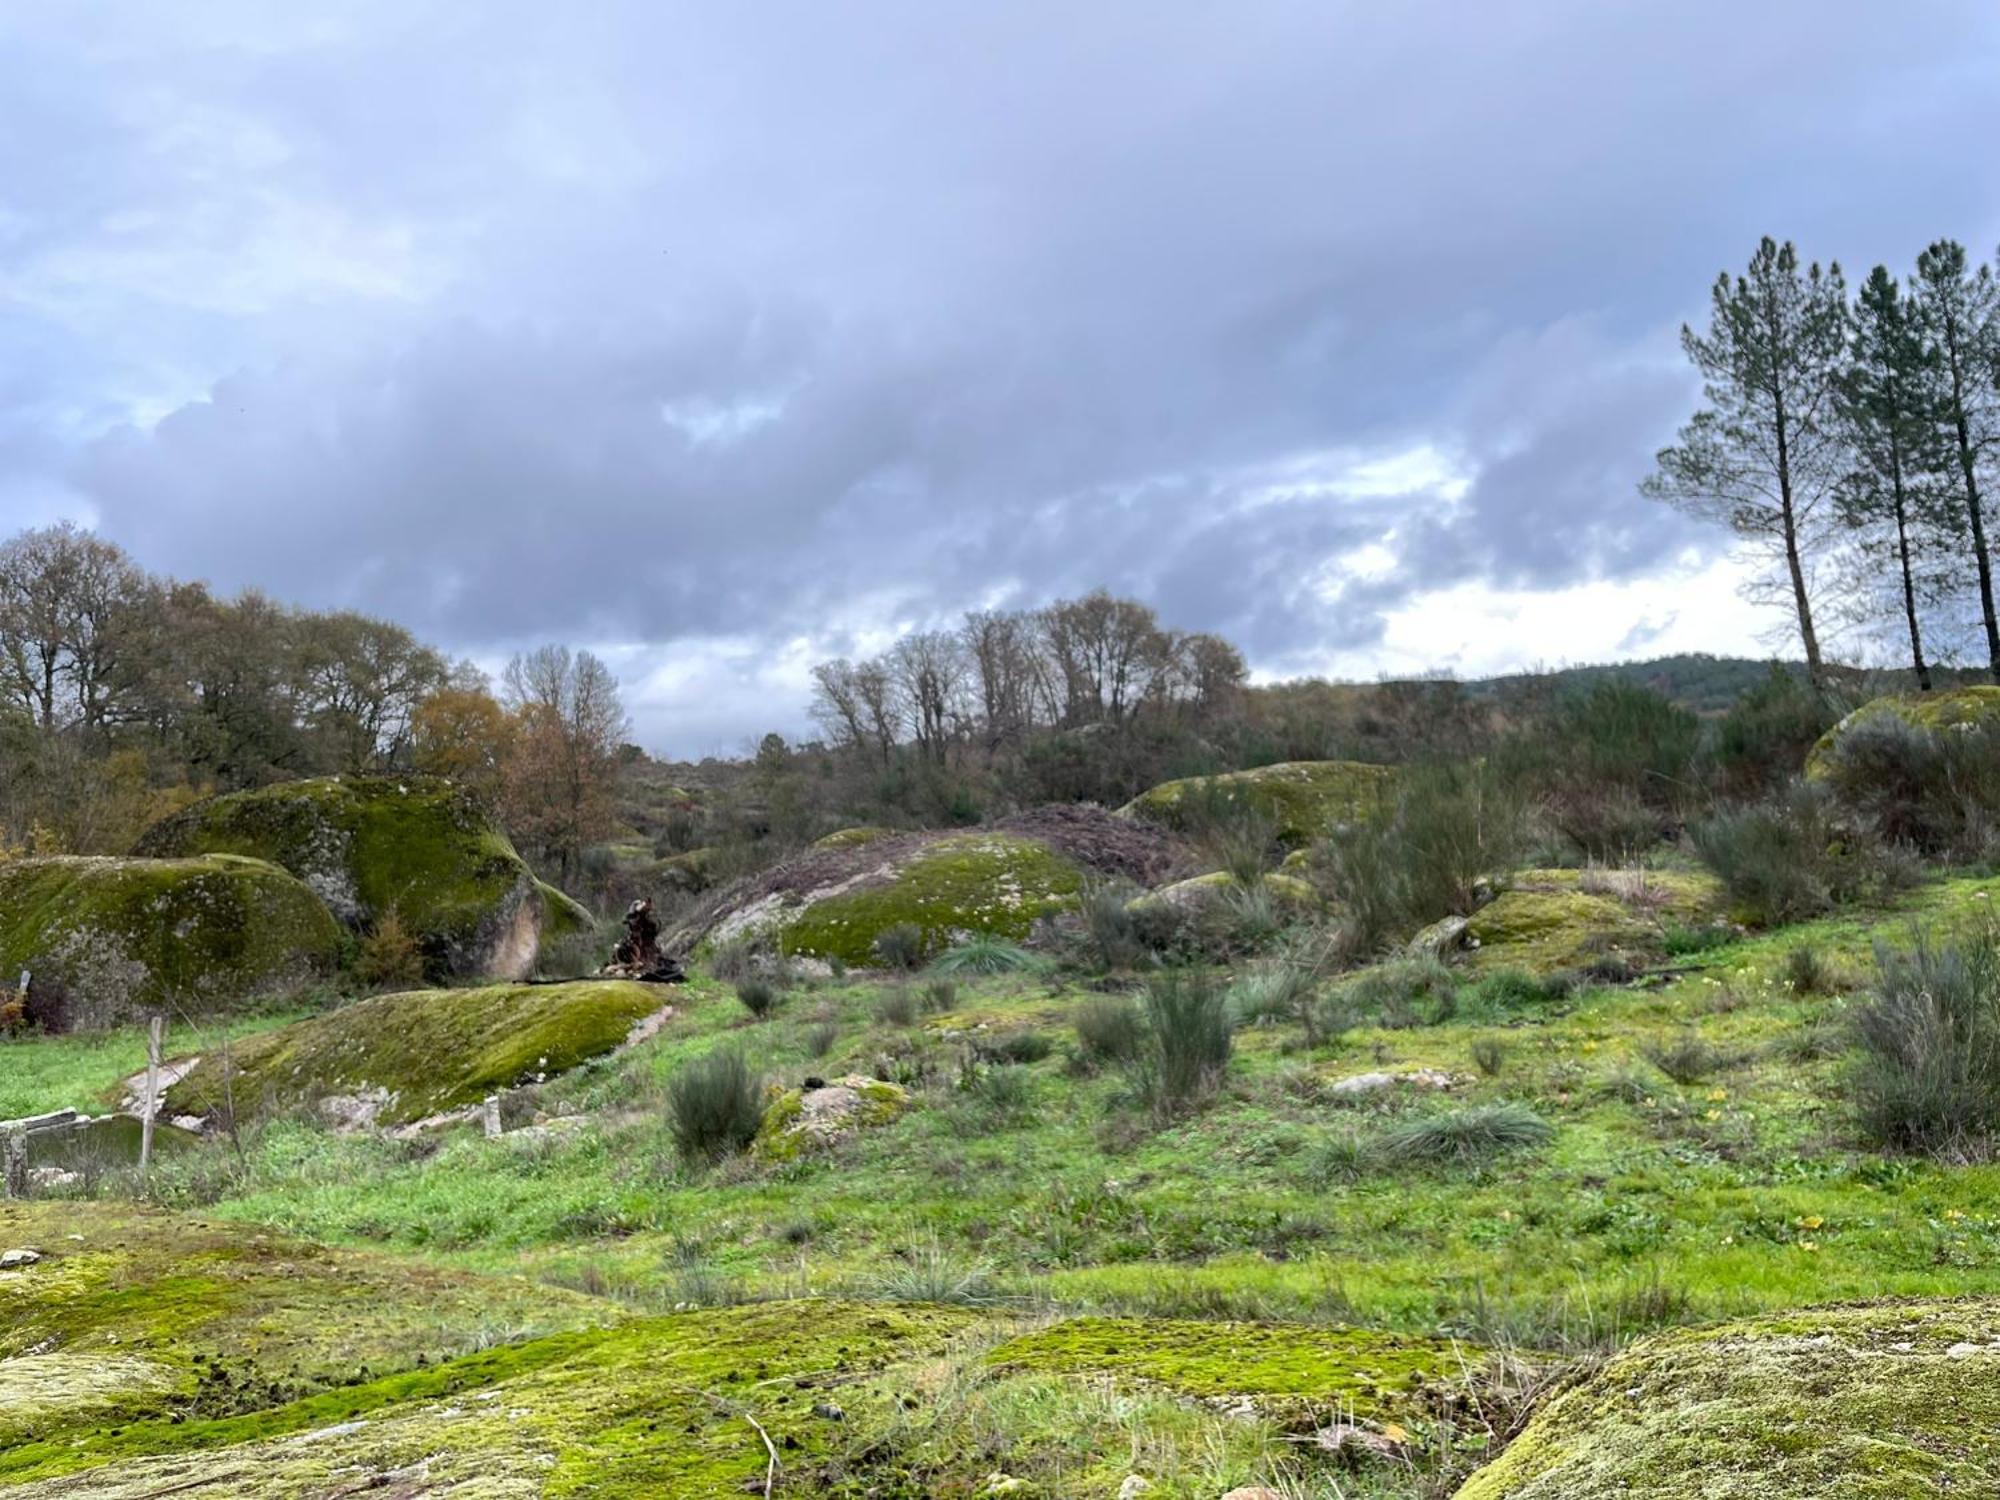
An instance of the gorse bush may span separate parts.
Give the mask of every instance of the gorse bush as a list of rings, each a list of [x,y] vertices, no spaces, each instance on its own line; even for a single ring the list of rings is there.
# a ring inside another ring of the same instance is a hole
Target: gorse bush
[[[1468,1165],[1502,1153],[1543,1144],[1552,1139],[1556,1129],[1525,1105],[1510,1102],[1468,1106],[1438,1114],[1398,1122],[1382,1130],[1375,1148],[1385,1161],[1401,1164]]]
[[[356,977],[369,987],[381,989],[413,988],[423,984],[427,975],[423,950],[415,935],[410,932],[398,914],[392,911],[382,916],[357,942],[353,967]]]
[[[754,1018],[761,1020],[767,1018],[775,1008],[779,997],[778,987],[771,980],[764,978],[750,978],[740,982],[735,986],[736,997],[745,1010]]]
[[[1446,914],[1470,912],[1477,903],[1480,883],[1515,868],[1527,845],[1527,805],[1496,771],[1483,763],[1409,766],[1399,774],[1394,797],[1374,815],[1318,847],[1315,858],[1343,906],[1342,933],[1350,953],[1371,956]]]
[[[1886,712],[1853,725],[1831,741],[1821,773],[1842,807],[1884,842],[1908,846],[1933,856],[1970,860],[1991,858],[2000,851],[2000,727],[1978,723],[1929,730]]]
[[[900,922],[886,928],[874,939],[873,950],[876,957],[885,968],[909,970],[918,967],[923,961],[926,944],[925,931],[914,922]]]
[[[1842,715],[1840,706],[1812,684],[1802,671],[1774,665],[1766,679],[1741,696],[1714,724],[1706,754],[1716,783],[1724,793],[1738,798],[1770,794],[1791,780],[1815,743]]]
[[[669,1122],[673,1141],[684,1161],[711,1162],[749,1147],[761,1124],[764,1106],[762,1081],[733,1047],[719,1047],[684,1065],[673,1076],[668,1087]]]
[[[1640,1050],[1643,1056],[1670,1079],[1684,1086],[1699,1082],[1731,1063],[1733,1059],[1704,1040],[1698,1033],[1687,1030],[1668,1040],[1646,1043]]]
[[[1877,977],[1867,997],[1853,1012],[1859,1055],[1851,1080],[1863,1129],[1881,1145],[1950,1160],[1989,1158],[2000,1119],[2000,928],[1990,919],[1978,930],[1941,945],[1922,933],[1907,952],[1876,948]]]
[[[1122,1064],[1137,1058],[1145,1042],[1146,1026],[1144,1015],[1136,1004],[1122,997],[1098,997],[1085,1000],[1077,1006],[1073,1016],[1082,1059],[1091,1065]]]
[[[1834,993],[1840,988],[1839,978],[1821,950],[1810,943],[1800,943],[1789,949],[1785,956],[1783,972],[1787,986],[1797,995],[1816,996]]]
[[[1722,882],[1738,916],[1756,925],[1779,925],[1825,913],[1837,904],[1889,889],[1907,879],[1907,864],[1889,851],[1854,842],[1841,828],[1829,793],[1817,785],[1797,782],[1775,797],[1756,806],[1720,812],[1692,827],[1690,836],[1699,855]]]
[[[1126,882],[1103,882],[1089,884],[1081,895],[1080,908],[1084,937],[1090,956],[1100,970],[1107,972],[1138,967],[1151,960],[1152,952],[1141,934],[1139,921],[1130,910],[1130,903],[1140,893],[1138,888]]]
[[[1205,1095],[1222,1076],[1232,1054],[1233,1040],[1226,1000],[1209,977],[1184,970],[1169,970],[1154,977],[1143,992],[1145,1027],[1142,1045],[1131,1064],[1140,1096],[1157,1112],[1166,1113],[1190,1103]]]

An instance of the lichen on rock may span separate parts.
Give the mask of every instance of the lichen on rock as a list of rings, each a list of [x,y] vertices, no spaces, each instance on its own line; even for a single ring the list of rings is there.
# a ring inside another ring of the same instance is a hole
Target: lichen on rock
[[[615,979],[545,985],[506,985],[381,995],[236,1042],[227,1059],[229,1090],[239,1109],[335,1106],[339,1123],[396,1126],[473,1105],[489,1093],[546,1079],[615,1050],[665,1004],[659,987]],[[166,1091],[169,1114],[214,1117],[225,1107],[225,1058],[209,1054]]]
[[[1120,815],[1147,819],[1175,829],[1186,829],[1193,799],[1207,789],[1241,795],[1273,822],[1280,840],[1296,849],[1368,814],[1381,803],[1394,779],[1391,767],[1354,761],[1297,761],[1202,778],[1197,777],[1168,781],[1143,793],[1119,810]]]
[[[1896,1500],[1919,1495],[2000,1494],[2000,1301],[1979,1298],[1819,1307],[1653,1337],[1616,1356],[1594,1378],[1554,1398],[1500,1456],[1461,1487],[1457,1500],[1610,1500],[1642,1495],[1658,1500],[1713,1500],[1744,1495],[1766,1500]]]
[[[1945,732],[1983,726],[1989,733],[2000,733],[2000,685],[1973,685],[1925,694],[1892,695],[1876,698],[1853,710],[1820,737],[1806,758],[1805,773],[1810,780],[1828,776],[1835,751],[1840,741],[1856,729],[1885,718],[1895,718],[1919,730]]]
[[[466,791],[439,777],[318,777],[211,798],[166,819],[141,837],[135,852],[153,857],[229,853],[265,859],[284,868],[311,887],[343,923],[364,930],[392,913],[420,940],[431,975],[525,979],[535,965],[544,906],[533,875],[505,835]]]
[[[200,1018],[215,1017],[333,970],[341,945],[340,927],[312,891],[283,869],[259,859],[216,854],[174,859],[51,857],[0,862],[0,973],[31,972],[30,1015],[54,1030],[99,1028],[160,1011]]]
[[[811,1089],[797,1088],[779,1091],[770,1101],[752,1149],[754,1156],[771,1161],[791,1160],[806,1151],[834,1146],[863,1130],[890,1123],[914,1106],[909,1092],[896,1084],[851,1073]]]

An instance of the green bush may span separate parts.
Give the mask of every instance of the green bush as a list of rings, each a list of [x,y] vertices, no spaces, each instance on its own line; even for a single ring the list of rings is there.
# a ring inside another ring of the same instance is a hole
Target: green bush
[[[1488,972],[1478,979],[1474,987],[1481,1005],[1491,1011],[1509,1012],[1545,1004],[1561,996],[1547,980],[1520,969],[1503,968]]]
[[[884,967],[892,969],[913,970],[923,963],[926,941],[924,929],[914,922],[899,922],[886,928],[877,935],[872,946],[875,955]]]
[[[897,984],[884,991],[877,1001],[875,1012],[877,1019],[885,1024],[901,1027],[911,1026],[916,1021],[918,1012],[915,995],[907,985]]]
[[[1032,1030],[1022,1030],[1005,1035],[983,1045],[980,1051],[990,1059],[1012,1064],[1031,1064],[1047,1058],[1054,1051],[1054,1043],[1043,1033]]]
[[[1080,911],[1085,941],[1091,957],[1100,971],[1108,972],[1139,967],[1151,959],[1152,951],[1141,935],[1140,923],[1130,909],[1130,903],[1140,893],[1139,888],[1127,882],[1102,882],[1089,884],[1082,893]]]
[[[1341,987],[1339,997],[1351,1012],[1376,1019],[1384,1028],[1399,1029],[1443,1023],[1457,1013],[1458,976],[1440,960],[1429,955],[1389,960],[1361,972]]]
[[[1720,790],[1733,797],[1760,796],[1778,790],[1795,775],[1816,742],[1841,716],[1841,707],[1814,686],[1800,669],[1773,665],[1766,679],[1739,698],[1714,724],[1706,755]]]
[[[779,997],[778,987],[767,978],[750,978],[738,982],[735,987],[736,999],[753,1018],[760,1020],[766,1019],[774,1009]]]
[[[1784,962],[1784,975],[1789,988],[1796,994],[1803,996],[1820,996],[1836,993],[1840,988],[1839,977],[1820,949],[1811,943],[1800,943],[1787,950]]]
[[[808,1056],[818,1060],[829,1054],[840,1037],[840,1028],[830,1020],[813,1024],[805,1034],[805,1045]]]
[[[1177,807],[1180,826],[1211,867],[1226,871],[1239,886],[1253,889],[1276,862],[1279,850],[1277,824],[1270,814],[1259,806],[1246,786],[1209,779],[1197,782],[1185,791]]]
[[[1145,1018],[1137,1005],[1122,997],[1095,997],[1084,1001],[1076,1007],[1073,1018],[1078,1035],[1081,1056],[1088,1064],[1099,1065],[1128,1063],[1137,1058],[1145,1042]]]
[[[921,990],[923,1007],[928,1013],[939,1014],[953,1010],[958,1002],[958,987],[951,979],[939,977],[926,981]]]
[[[1184,970],[1168,970],[1154,977],[1144,990],[1143,1004],[1146,1024],[1142,1048],[1132,1064],[1139,1095],[1159,1114],[1169,1113],[1202,1098],[1224,1074],[1234,1046],[1226,999],[1208,976]]]
[[[357,942],[353,967],[356,978],[371,988],[389,990],[421,988],[426,978],[425,956],[416,935],[408,930],[398,914],[392,911],[382,916]]]
[[[1336,1132],[1320,1139],[1308,1152],[1305,1163],[1305,1174],[1309,1182],[1320,1187],[1353,1182],[1368,1174],[1375,1164],[1376,1156],[1370,1141],[1356,1131]]]
[[[1842,807],[1879,838],[1891,844],[1907,845],[1932,856],[1966,860],[1989,859],[2000,853],[2000,726],[1972,723],[1941,730],[1922,727],[1889,712],[1857,722],[1834,738],[1823,753],[1820,773]]]
[[[1710,1044],[1696,1032],[1685,1031],[1668,1040],[1651,1042],[1640,1047],[1641,1055],[1675,1083],[1686,1086],[1699,1082],[1732,1063],[1735,1059]]]
[[[1390,1163],[1468,1165],[1510,1151],[1541,1145],[1554,1138],[1555,1128],[1525,1105],[1510,1102],[1463,1107],[1440,1114],[1401,1121],[1382,1130],[1376,1149]]]
[[[1920,934],[1912,949],[1900,953],[1877,946],[1877,981],[1853,1017],[1861,1054],[1851,1081],[1865,1132],[1881,1145],[1949,1160],[1987,1160],[2000,1119],[2000,933],[1990,921],[1980,930],[1943,946]]]
[[[1404,940],[1429,923],[1449,914],[1471,912],[1480,900],[1482,882],[1515,869],[1527,844],[1527,806],[1506,780],[1485,762],[1412,766],[1398,775],[1395,797],[1371,817],[1318,846],[1314,858],[1343,906],[1342,935],[1350,952],[1367,957]]]
[[[763,1121],[763,1083],[734,1048],[719,1047],[678,1069],[667,1088],[671,1137],[682,1158],[690,1162],[711,1162],[748,1148]]]
[[[1720,812],[1692,827],[1691,836],[1697,853],[1722,882],[1737,914],[1755,925],[1780,925],[1822,914],[1837,905],[1887,890],[1908,879],[1908,865],[1889,851],[1851,840],[1839,824],[1830,794],[1817,785],[1797,781],[1776,797],[1754,806]]]
[[[1475,1065],[1484,1076],[1496,1077],[1504,1070],[1508,1052],[1505,1042],[1498,1038],[1489,1036],[1475,1039],[1470,1050]]]

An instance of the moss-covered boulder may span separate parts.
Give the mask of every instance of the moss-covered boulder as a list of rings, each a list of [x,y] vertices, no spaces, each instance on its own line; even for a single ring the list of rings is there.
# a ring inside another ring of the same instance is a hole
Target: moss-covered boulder
[[[909,1092],[897,1084],[852,1073],[810,1089],[796,1088],[779,1091],[770,1101],[751,1151],[762,1160],[777,1161],[793,1159],[805,1152],[833,1147],[863,1130],[892,1122],[914,1106]]]
[[[537,889],[542,905],[541,936],[545,941],[593,933],[597,926],[595,917],[586,907],[557,888],[544,882],[537,882]]]
[[[1719,919],[1725,902],[1720,884],[1710,876],[1693,872],[1547,869],[1520,872],[1497,898],[1471,915],[1463,931],[1478,966],[1518,968],[1541,974],[1585,967],[1599,959],[1614,957],[1642,966],[1662,956],[1669,928],[1696,926]]]
[[[1195,816],[1201,799],[1208,794],[1240,795],[1272,821],[1282,842],[1301,847],[1369,813],[1381,802],[1393,779],[1392,767],[1351,761],[1305,761],[1284,763],[1207,778],[1182,778],[1152,788],[1119,810],[1120,815],[1143,818],[1183,832]]]
[[[315,1107],[344,1124],[397,1126],[474,1105],[489,1093],[546,1079],[620,1047],[666,1006],[661,988],[617,979],[558,984],[494,986],[381,995],[235,1043],[228,1060],[236,1109]],[[166,1092],[168,1114],[215,1117],[225,1105],[224,1059],[206,1055]]]
[[[1615,1357],[1593,1379],[1555,1398],[1494,1462],[1462,1486],[1457,1500],[1729,1500],[1749,1496],[1761,1500],[1902,1500],[1915,1496],[2000,1494],[2000,1301],[1981,1299],[1817,1308],[1652,1338]]]
[[[31,973],[30,1015],[51,1030],[88,1029],[129,1021],[155,1010],[201,1018],[222,1014],[331,971],[341,950],[341,929],[315,893],[287,872],[262,860],[226,855],[179,859],[64,857],[24,859],[0,863],[0,974]]]
[[[993,830],[893,842],[827,853],[861,855],[861,868],[835,867],[823,883],[768,890],[729,913],[711,931],[712,942],[748,939],[768,943],[787,953],[865,966],[877,963],[876,941],[887,930],[907,924],[918,928],[925,953],[940,952],[967,934],[1025,939],[1037,918],[1070,907],[1084,884],[1084,870],[1039,840]]]
[[[205,800],[158,824],[140,839],[136,853],[164,858],[224,852],[269,860],[304,880],[348,926],[364,930],[393,913],[422,946],[432,975],[525,979],[534,969],[543,909],[534,877],[506,837],[466,791],[443,779],[419,777],[330,777],[297,781]]]
[[[1822,736],[1809,753],[1804,770],[1809,779],[1820,779],[1829,774],[1834,750],[1841,739],[1858,728],[1891,717],[1920,730],[1942,732],[1967,727],[1980,727],[1991,733],[2000,733],[2000,686],[1976,685],[1925,694],[1894,695],[1876,698],[1849,713]]]
[[[1214,905],[1232,892],[1243,889],[1233,876],[1225,871],[1217,871],[1168,884],[1134,898],[1127,907],[1137,915],[1150,915],[1163,912],[1184,916],[1196,915]],[[1274,870],[1261,877],[1258,887],[1283,909],[1299,912],[1311,911],[1320,905],[1319,893],[1310,882],[1296,875]]]

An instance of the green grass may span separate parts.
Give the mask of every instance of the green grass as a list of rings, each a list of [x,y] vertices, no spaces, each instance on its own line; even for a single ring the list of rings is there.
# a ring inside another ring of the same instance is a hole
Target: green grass
[[[821,980],[796,987],[771,1020],[751,1021],[726,987],[704,978],[675,994],[679,1012],[652,1041],[531,1090],[540,1112],[589,1115],[582,1129],[489,1142],[467,1129],[424,1143],[339,1136],[284,1118],[248,1133],[241,1162],[220,1146],[162,1163],[154,1190],[210,1221],[277,1228],[334,1245],[384,1247],[455,1269],[518,1274],[603,1292],[642,1312],[671,1309],[696,1282],[748,1299],[926,1285],[927,1268],[976,1269],[981,1316],[1085,1315],[1337,1323],[1415,1339],[1497,1340],[1546,1350],[1605,1348],[1660,1324],[1891,1295],[2000,1294],[2000,1165],[1950,1167],[1865,1149],[1844,1094],[1845,1057],[1799,1039],[1837,1031],[1846,997],[1796,992],[1786,957],[1808,942],[1843,976],[1868,973],[1870,944],[1984,909],[1986,883],[1962,879],[1926,884],[1888,912],[1856,913],[1687,953],[1663,983],[1591,988],[1518,1006],[1474,999],[1474,975],[1450,1020],[1390,1030],[1364,1024],[1313,1050],[1282,1020],[1243,1028],[1221,1086],[1200,1108],[1162,1122],[1139,1108],[1121,1072],[1080,1066],[1072,1019],[1101,992],[1057,975],[961,976],[951,1009],[899,1025],[878,1020],[879,985]],[[1046,1367],[1002,1363],[975,1379],[961,1360],[925,1390],[930,1405],[893,1423],[893,1450],[945,1493],[953,1448],[995,1471],[1019,1462],[1041,1477],[1090,1475],[1080,1493],[1115,1492],[1102,1444],[1133,1452],[1135,1413],[1077,1395],[1065,1409]],[[730,1039],[749,1047],[772,1082],[880,1073],[911,1090],[916,1106],[829,1151],[693,1169],[672,1150],[665,1087],[683,1063]],[[1326,1142],[1387,1133],[1450,1110],[1533,1110],[1555,1133],[1531,1148],[1412,1167],[1366,1152],[1351,1171],[1325,1172]],[[78,1039],[9,1046],[0,1085],[20,1110],[126,1070]],[[1270,1447],[1145,1408],[1163,1443],[1214,1443],[1218,1466],[1160,1457],[1190,1496],[1273,1472]],[[979,1046],[1031,1028],[1057,1039],[1051,1056],[1014,1068],[1021,1098],[996,1110],[977,1089]],[[1735,1062],[1686,1086],[1645,1062],[1646,1051],[1690,1035]],[[1330,1086],[1351,1074],[1421,1068],[1453,1074],[1449,1092],[1408,1085],[1356,1097]],[[1484,1076],[1474,1049],[1502,1040],[1507,1066]]]
[[[120,1081],[145,1070],[147,1054],[147,1032],[145,1026],[127,1026],[105,1031],[52,1036],[29,1034],[0,1041],[0,1117],[9,1119],[70,1106],[86,1113],[100,1113],[117,1103],[116,1088]],[[168,1057],[194,1050],[222,1035],[235,1039],[271,1030],[303,1017],[306,1012],[283,1012],[205,1024],[198,1033],[170,1024],[165,1042]]]

